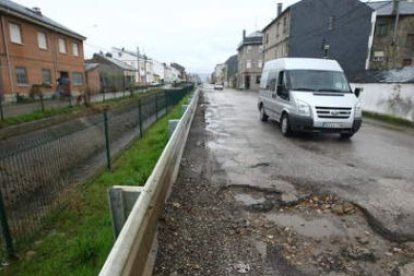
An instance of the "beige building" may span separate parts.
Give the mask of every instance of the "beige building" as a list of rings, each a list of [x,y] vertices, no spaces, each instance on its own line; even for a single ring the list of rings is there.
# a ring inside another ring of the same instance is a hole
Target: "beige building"
[[[288,46],[290,23],[290,12],[287,8],[282,14],[282,7],[280,3],[278,6],[278,14],[277,18],[268,24],[263,30],[263,53],[264,61],[267,61],[288,56]]]
[[[254,90],[258,91],[259,89],[262,68],[263,66],[263,48],[262,43],[263,37],[262,33],[258,31],[251,34],[247,37],[245,31],[243,31],[243,39],[238,48],[238,76],[237,87],[240,89],[250,90]]]

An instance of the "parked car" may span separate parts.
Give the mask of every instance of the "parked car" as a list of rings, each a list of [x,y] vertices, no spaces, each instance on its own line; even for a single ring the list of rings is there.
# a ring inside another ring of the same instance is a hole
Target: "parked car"
[[[215,84],[214,85],[214,90],[223,90],[224,88],[222,84],[218,83],[217,83]]]
[[[331,132],[338,133],[344,138],[350,138],[359,130],[362,122],[362,110],[358,98],[362,88],[357,88],[353,92],[341,67],[336,60],[299,58],[283,58],[266,62],[261,79],[258,106],[260,113],[260,120],[265,121],[271,119],[279,122],[281,131],[284,136],[289,136],[295,132]]]

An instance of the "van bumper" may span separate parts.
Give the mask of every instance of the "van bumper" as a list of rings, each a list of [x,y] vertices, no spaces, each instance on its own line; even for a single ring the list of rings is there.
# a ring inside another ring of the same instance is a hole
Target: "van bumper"
[[[314,127],[314,122],[312,118],[294,115],[289,115],[289,118],[292,131],[299,132],[315,132],[338,133],[353,133],[357,132],[360,128],[362,124],[362,119],[359,118],[354,120],[352,127],[348,128],[330,128]]]

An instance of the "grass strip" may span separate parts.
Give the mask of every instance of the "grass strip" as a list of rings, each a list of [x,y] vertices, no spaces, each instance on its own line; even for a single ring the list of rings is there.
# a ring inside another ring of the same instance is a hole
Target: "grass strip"
[[[363,114],[363,116],[367,118],[381,121],[395,125],[401,126],[414,128],[414,122],[404,119],[389,115],[370,112],[364,111]]]
[[[107,189],[114,185],[135,185],[142,186],[150,175],[168,140],[168,120],[180,118],[182,113],[181,104],[179,104],[163,118],[148,129],[143,138],[138,140],[114,163],[115,167],[114,171],[107,171],[103,173],[94,180],[79,187],[71,192],[69,202],[64,209],[50,219],[48,226],[41,231],[37,240],[22,246],[18,249],[20,259],[3,270],[4,275],[97,275],[104,263],[112,247],[114,240],[107,198]],[[187,96],[181,103],[188,101]]]

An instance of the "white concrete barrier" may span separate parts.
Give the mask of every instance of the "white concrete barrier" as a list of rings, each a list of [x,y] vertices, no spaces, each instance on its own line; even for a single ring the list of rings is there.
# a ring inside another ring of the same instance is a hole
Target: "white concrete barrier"
[[[177,176],[181,159],[185,146],[190,128],[197,106],[200,91],[197,89],[186,111],[182,117],[154,169],[151,175],[144,186],[129,216],[104,265],[99,275],[104,276],[133,275],[142,275],[146,268],[147,259],[151,250],[158,223],[159,218],[163,211],[165,201],[169,191]]]
[[[412,121],[414,122],[414,84],[383,83],[374,83],[372,84],[352,84],[352,87],[360,87],[364,88],[360,98],[363,110],[376,113],[390,115]]]

